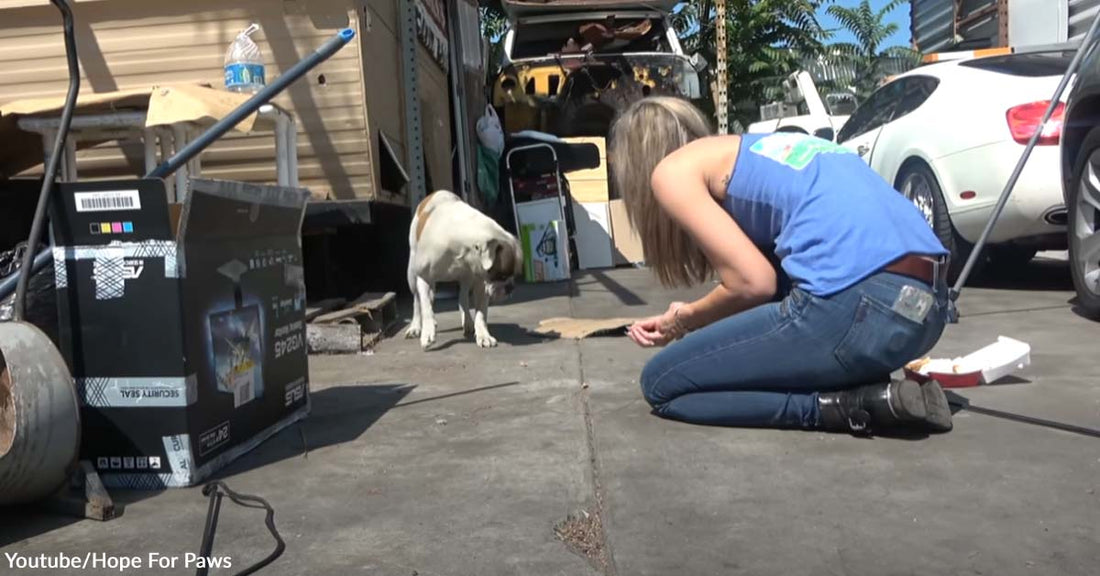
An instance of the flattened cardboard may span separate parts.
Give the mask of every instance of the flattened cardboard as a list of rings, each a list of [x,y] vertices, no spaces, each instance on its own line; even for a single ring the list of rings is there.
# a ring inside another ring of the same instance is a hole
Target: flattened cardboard
[[[582,339],[594,336],[617,335],[625,334],[625,329],[638,320],[633,318],[583,319],[556,317],[547,319],[541,321],[536,329],[537,333],[571,339]]]

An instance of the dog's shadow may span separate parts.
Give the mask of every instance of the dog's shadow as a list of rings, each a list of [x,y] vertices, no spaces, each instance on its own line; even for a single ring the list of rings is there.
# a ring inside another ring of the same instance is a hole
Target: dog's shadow
[[[505,346],[520,347],[541,344],[558,339],[558,336],[537,333],[514,323],[489,323],[489,332],[498,342],[498,346]],[[438,331],[436,343],[429,347],[428,351],[439,351],[446,350],[454,346],[467,343],[476,347],[476,341],[473,335],[467,336],[463,335],[461,326]],[[442,335],[447,335],[449,339],[445,342],[440,342]]]

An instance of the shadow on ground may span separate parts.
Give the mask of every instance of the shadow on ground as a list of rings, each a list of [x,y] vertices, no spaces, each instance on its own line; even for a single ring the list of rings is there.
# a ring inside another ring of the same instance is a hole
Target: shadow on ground
[[[407,384],[337,386],[323,389],[311,394],[312,410],[307,419],[284,430],[246,455],[217,473],[212,479],[223,479],[290,458],[308,458],[308,451],[315,450],[352,441],[358,438],[385,414],[399,404],[415,387]]]
[[[17,542],[31,538],[83,521],[83,519],[66,516],[46,511],[36,506],[20,506],[0,509],[0,548],[5,547]]]
[[[1037,257],[1025,266],[1014,268],[988,266],[967,283],[967,288],[980,288],[1002,290],[1035,291],[1070,291],[1074,289],[1067,261]]]
[[[544,343],[559,338],[555,335],[546,335],[534,332],[515,323],[494,323],[490,322],[488,327],[491,335],[498,340],[498,345],[503,345],[517,347],[534,345]],[[438,331],[435,344],[428,349],[435,351],[441,351],[465,343],[474,344],[475,340],[473,336],[465,336],[459,326],[451,329]]]

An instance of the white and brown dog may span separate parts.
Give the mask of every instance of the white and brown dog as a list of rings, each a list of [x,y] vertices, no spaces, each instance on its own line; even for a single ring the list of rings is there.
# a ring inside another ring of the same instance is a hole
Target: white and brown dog
[[[419,338],[424,349],[434,343],[436,336],[436,323],[433,307],[436,282],[459,282],[459,309],[463,331],[466,336],[473,334],[479,347],[495,347],[498,341],[490,335],[487,323],[489,301],[498,301],[510,295],[514,288],[514,279],[522,270],[523,255],[519,242],[492,219],[470,206],[450,191],[436,191],[419,204],[411,224],[409,237],[410,251],[407,279],[414,298],[413,318],[405,334],[406,338]]]

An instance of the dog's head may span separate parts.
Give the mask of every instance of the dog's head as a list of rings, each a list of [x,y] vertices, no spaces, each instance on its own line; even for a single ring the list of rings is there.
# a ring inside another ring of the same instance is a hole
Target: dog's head
[[[486,275],[486,293],[491,302],[497,302],[507,299],[514,290],[516,277],[522,273],[523,267],[523,253],[518,241],[511,235],[502,231],[502,233],[479,246],[479,253],[480,264]]]

